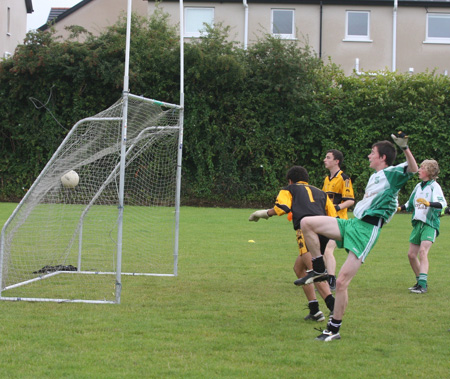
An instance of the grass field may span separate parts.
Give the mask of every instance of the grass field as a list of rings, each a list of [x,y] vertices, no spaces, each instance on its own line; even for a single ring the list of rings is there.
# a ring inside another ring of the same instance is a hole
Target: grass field
[[[292,267],[297,254],[294,231],[284,216],[252,223],[247,221],[252,210],[182,207],[181,213],[178,277],[123,277],[122,304],[116,305],[0,302],[1,321],[0,370],[2,378],[166,378],[170,377],[201,378],[442,378],[450,376],[450,317],[449,282],[450,220],[448,216],[442,218],[441,234],[430,253],[429,292],[424,295],[410,294],[407,289],[415,280],[407,258],[408,239],[410,230],[410,214],[399,214],[384,228],[380,240],[351,284],[349,292],[349,303],[341,330],[342,340],[328,343],[313,340],[320,333],[313,328],[326,324],[306,322],[302,319],[308,312],[303,291],[292,284],[295,279]],[[0,204],[0,222],[5,221],[16,204]],[[343,249],[335,252],[339,267],[345,258]],[[321,310],[326,311],[324,303],[320,300]]]

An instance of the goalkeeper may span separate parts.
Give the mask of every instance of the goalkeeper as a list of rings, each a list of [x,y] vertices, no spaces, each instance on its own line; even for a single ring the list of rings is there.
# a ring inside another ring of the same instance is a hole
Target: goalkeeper
[[[274,208],[266,210],[260,210],[255,212],[250,215],[249,220],[257,222],[261,218],[267,219],[272,216],[278,215],[279,216],[292,213],[293,226],[296,231],[299,254],[294,265],[294,271],[299,278],[307,274],[307,270],[312,270],[312,264],[311,255],[308,251],[304,242],[302,231],[300,229],[300,222],[303,217],[307,216],[328,215],[333,217],[337,217],[334,205],[325,192],[315,187],[308,185],[309,177],[307,170],[301,166],[294,166],[287,171],[287,178],[289,185],[281,190],[278,194]],[[308,300],[308,305],[310,312],[304,319],[319,322],[325,319],[323,312],[320,311],[313,285],[308,285],[303,287],[304,293]],[[326,281],[326,276],[318,280],[315,284],[330,311],[331,316],[334,308],[334,298]],[[328,238],[321,238],[321,250],[323,254],[328,241]]]
[[[440,186],[436,181],[439,173],[439,168],[438,163],[434,160],[424,160],[421,164],[419,170],[419,177],[421,182],[416,185],[407,203],[397,209],[402,210],[413,211],[412,218],[413,229],[409,240],[410,244],[408,256],[411,267],[416,276],[416,284],[408,289],[413,293],[422,294],[427,292],[427,284],[429,263],[428,260],[428,254],[431,247],[439,233],[441,209],[445,209],[447,204],[442,190]]]
[[[372,145],[371,152],[368,156],[370,167],[376,171],[370,177],[365,190],[364,198],[356,204],[353,214],[355,218],[346,220],[320,216],[314,217],[306,217],[300,222],[306,243],[313,257],[313,271],[297,281],[299,285],[307,284],[327,274],[322,256],[320,254],[319,234],[335,240],[340,248],[344,247],[348,251],[348,255],[339,272],[335,294],[336,298],[333,316],[329,321],[326,329],[316,339],[324,341],[337,340],[341,338],[339,332],[344,314],[348,301],[348,286],[378,239],[383,224],[389,222],[397,210],[398,204],[398,194],[400,190],[418,169],[416,161],[408,146],[408,138],[404,133],[400,132],[395,135],[391,135],[396,144],[403,150],[407,161],[396,166],[392,166],[396,157],[396,148],[391,142],[387,141],[378,142]]]

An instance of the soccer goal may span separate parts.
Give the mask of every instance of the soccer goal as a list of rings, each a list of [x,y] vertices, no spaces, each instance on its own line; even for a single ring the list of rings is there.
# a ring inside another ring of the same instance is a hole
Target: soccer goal
[[[129,68],[132,0],[128,0],[124,82],[123,96],[114,105],[94,116],[81,120],[76,123],[2,228],[0,243],[0,300],[11,300],[104,303],[121,303],[122,275],[177,276],[180,195],[184,108],[184,58],[183,17],[180,18],[180,106],[129,94]],[[180,15],[183,15],[183,0],[180,0]]]
[[[0,258],[1,300],[97,302],[120,303],[120,275],[177,275],[177,214],[179,206],[176,200],[179,150],[180,146],[180,106],[128,94],[105,111],[80,121],[74,126],[4,226],[1,235]],[[121,151],[123,110],[127,110],[127,129],[125,151]],[[78,174],[78,183],[69,183],[61,178],[72,169]],[[124,161],[123,180],[123,206],[120,206],[121,157]]]

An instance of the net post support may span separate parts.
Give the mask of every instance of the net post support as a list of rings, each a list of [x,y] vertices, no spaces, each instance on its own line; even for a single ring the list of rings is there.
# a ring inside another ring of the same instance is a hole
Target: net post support
[[[123,228],[124,196],[125,171],[126,149],[127,140],[128,108],[129,82],[129,64],[130,48],[131,26],[131,18],[132,0],[128,0],[127,9],[126,49],[125,54],[124,88],[123,91],[123,106],[121,136],[120,166],[119,177],[119,190],[118,213],[117,249],[116,275],[115,296],[115,302],[120,304],[121,287],[122,289],[121,278],[122,252]]]

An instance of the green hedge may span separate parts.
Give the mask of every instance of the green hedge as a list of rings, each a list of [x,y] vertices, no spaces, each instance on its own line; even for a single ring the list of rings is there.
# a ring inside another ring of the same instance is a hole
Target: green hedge
[[[450,149],[449,100],[450,83],[448,77],[436,75],[432,72],[415,75],[380,72],[375,76],[364,75],[346,77],[341,70],[330,62],[324,64],[308,47],[266,36],[245,50],[229,40],[229,28],[217,24],[206,36],[185,45],[185,120],[182,191],[183,203],[225,206],[269,206],[280,188],[285,184],[285,172],[292,164],[304,165],[310,173],[311,183],[320,187],[326,174],[322,161],[327,149],[336,148],[345,152],[345,171],[353,178],[357,198],[361,197],[370,172],[367,157],[372,143],[389,137],[392,132],[402,130],[410,135],[412,150],[419,162],[427,158],[437,159],[441,168],[440,182],[445,192],[450,176],[450,164],[446,158]],[[95,114],[111,105],[120,97],[123,87],[125,18],[98,37],[88,36],[84,43],[77,42],[78,35],[85,32],[79,27],[72,27],[73,38],[62,42],[50,33],[29,33],[12,58],[0,63],[0,125],[1,141],[0,174],[0,200],[18,200],[34,180],[73,124],[80,119]],[[130,92],[173,103],[179,103],[179,46],[176,28],[169,26],[167,15],[159,11],[148,20],[133,15],[130,66]],[[405,201],[417,180],[409,183],[401,195],[401,201]],[[403,161],[399,151],[398,163]]]

